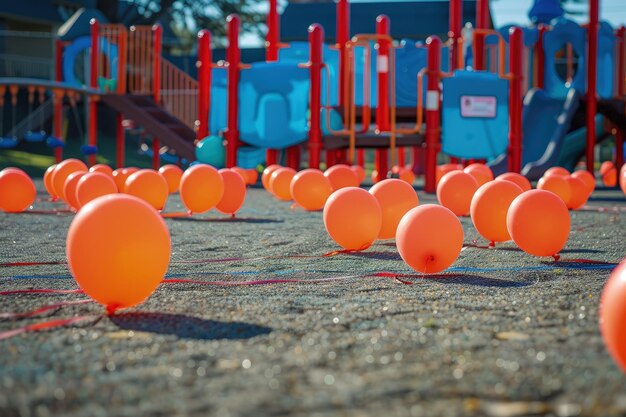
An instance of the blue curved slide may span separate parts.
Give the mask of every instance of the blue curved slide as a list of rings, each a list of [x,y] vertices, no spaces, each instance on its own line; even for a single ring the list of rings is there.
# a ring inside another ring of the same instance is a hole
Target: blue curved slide
[[[572,119],[579,105],[579,94],[572,88],[567,93],[565,98],[551,98],[544,90],[533,89],[528,92],[524,100],[523,117],[523,130],[522,173],[530,180],[538,180],[547,169],[558,164],[561,150],[565,143]],[[495,175],[499,175],[507,171],[507,155],[503,154],[489,164]]]

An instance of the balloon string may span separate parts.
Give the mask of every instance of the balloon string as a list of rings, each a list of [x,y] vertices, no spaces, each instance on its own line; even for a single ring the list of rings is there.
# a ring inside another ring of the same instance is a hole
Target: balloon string
[[[616,212],[626,212],[626,207],[616,206],[604,207],[606,206],[592,206],[586,205],[576,210],[579,211],[588,211],[605,213]]]
[[[571,259],[563,258],[559,255],[554,255],[553,258],[555,258],[555,262],[574,263],[588,264],[599,265],[614,265],[614,263],[607,262],[581,258],[577,258]]]
[[[42,210],[38,210],[33,209],[29,210],[26,210],[21,212],[15,213],[13,214],[63,214],[74,213],[74,211],[69,209],[62,209]]]
[[[345,249],[332,251],[325,254],[321,255],[321,257],[332,257],[341,254],[349,254],[359,252],[365,250],[371,246],[371,244],[367,244],[358,249]]]
[[[28,294],[69,294],[80,294],[85,292],[81,289],[64,290],[52,289],[22,289],[19,290],[0,291],[0,295],[5,295]]]
[[[45,262],[18,262],[0,263],[0,267],[15,267],[34,266],[53,265],[57,265],[66,264],[66,262],[64,261],[47,261]]]
[[[94,302],[92,299],[82,299],[80,300],[66,301],[54,304],[43,306],[37,309],[27,312],[19,313],[21,312],[8,312],[0,313],[0,318],[7,319],[11,319],[26,318],[38,315],[46,312],[52,310],[57,310],[63,307],[67,306],[85,304]]]
[[[163,218],[180,218],[191,217],[192,213],[190,212],[174,212],[164,213],[162,212],[160,213]]]
[[[103,316],[99,315],[87,315],[83,316],[79,316],[66,319],[57,319],[36,323],[10,330],[0,332],[0,340],[7,339],[18,335],[24,333],[66,326],[88,320],[98,320]]]

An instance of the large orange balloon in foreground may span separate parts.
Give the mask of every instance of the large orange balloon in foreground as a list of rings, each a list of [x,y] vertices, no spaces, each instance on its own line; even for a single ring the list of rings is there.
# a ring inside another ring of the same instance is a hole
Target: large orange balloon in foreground
[[[590,195],[594,191],[596,184],[594,176],[592,174],[585,170],[578,170],[571,174],[572,177],[580,179],[584,182],[586,186],[587,194]]]
[[[179,190],[180,181],[182,177],[183,173],[182,169],[176,165],[171,164],[167,164],[159,168],[158,172],[164,177],[168,185],[168,189],[170,194],[174,193]]]
[[[553,175],[546,177],[545,176],[540,179],[537,184],[537,189],[549,191],[560,197],[567,206],[571,197],[571,190],[570,185],[567,180],[567,176],[563,176],[554,174]]]
[[[77,159],[71,158],[63,161],[56,165],[56,167],[52,173],[52,184],[55,194],[59,197],[65,201],[66,199],[63,192],[65,181],[70,174],[77,171],[88,171],[87,166],[81,161]]]
[[[600,170],[600,174],[602,178],[603,184],[608,187],[612,187],[616,186],[617,182],[617,170],[612,161],[606,161],[601,164]]]
[[[77,283],[88,295],[111,311],[120,308],[127,308],[141,303],[158,287],[167,270],[171,252],[169,232],[161,216],[147,203],[133,196],[120,194],[100,197],[90,202],[81,209],[73,220],[68,231],[66,251],[69,268]]]
[[[36,196],[36,189],[34,184],[30,177],[23,170],[16,168],[5,168],[0,173],[0,210],[7,212],[21,212],[33,204]]]
[[[568,239],[570,228],[570,219],[568,210],[565,204],[556,194],[543,190],[531,190],[520,195],[513,201],[507,214],[507,228],[513,240],[523,251],[536,256],[555,256],[565,245]]]
[[[419,204],[419,200],[417,194],[411,185],[404,181],[399,179],[386,179],[374,185],[369,191],[379,202],[382,212],[382,223],[380,231],[378,235],[378,239],[389,239],[395,237],[398,224],[404,215],[410,210]]]
[[[494,179],[499,180],[503,180],[512,182],[518,185],[523,191],[527,191],[532,189],[530,181],[524,176],[517,173],[509,172],[500,175]]]
[[[324,174],[329,180],[334,191],[347,187],[358,187],[360,184],[356,173],[348,165],[338,164],[340,165],[335,165],[327,169]]]
[[[288,201],[292,199],[290,189],[290,185],[293,178],[296,174],[296,171],[294,169],[286,167],[282,167],[273,171],[270,178],[269,183],[269,189],[276,198],[283,201]]]
[[[112,176],[113,172],[113,169],[109,166],[105,164],[96,164],[89,168],[89,172],[100,172],[104,174]]]
[[[396,245],[403,260],[413,269],[422,273],[436,273],[444,270],[453,264],[458,257],[462,248],[464,235],[462,226],[455,214],[445,207],[431,204],[427,204],[413,208],[407,212],[398,225],[396,236]]]
[[[464,216],[469,214],[471,201],[474,194],[478,188],[478,182],[472,175],[459,171],[454,170],[444,175],[437,186],[436,194],[440,204],[449,209],[458,216]]]
[[[130,175],[127,179],[124,187],[127,194],[133,195],[145,201],[157,210],[162,210],[166,203],[169,193],[168,183],[164,177],[156,171],[151,169],[142,169]]]
[[[494,179],[494,175],[490,168],[486,165],[481,163],[475,163],[467,166],[463,171],[473,176],[477,181],[480,186]]]
[[[189,211],[193,213],[203,213],[215,207],[220,201],[224,193],[224,182],[222,177],[216,169],[211,166],[203,164],[199,164],[189,168],[185,171],[181,179],[179,193],[184,204]]]
[[[66,201],[73,209],[77,210],[81,207],[76,197],[76,191],[78,183],[81,178],[89,172],[82,171],[78,171],[69,175],[66,180],[64,186],[64,193]]]
[[[272,174],[276,169],[281,168],[281,166],[277,164],[273,164],[268,166],[264,169],[264,170],[261,178],[263,187],[268,191],[271,193],[269,186],[269,184],[270,178]]]
[[[507,229],[506,221],[508,209],[515,198],[522,194],[523,190],[516,184],[507,180],[500,181],[492,181],[485,184],[478,189],[472,198],[470,211],[472,221],[476,229],[482,237],[492,242],[502,242],[510,240],[511,237]]]
[[[565,177],[570,187],[570,198],[567,203],[568,209],[576,210],[580,208],[588,201],[589,195],[587,186],[582,179],[573,176]]]
[[[52,174],[55,168],[56,168],[56,164],[54,164],[49,167],[46,170],[44,174],[43,179],[44,186],[49,195],[54,199],[58,198],[58,195],[55,193],[52,182]]]
[[[246,195],[246,183],[239,173],[230,169],[221,169],[218,171],[222,178],[224,183],[224,192],[220,201],[215,207],[222,213],[234,215],[243,205]]]
[[[333,193],[326,203],[323,213],[323,218],[326,229],[332,239],[343,248],[347,250],[363,250],[369,247],[376,240],[382,224],[382,213],[379,203],[373,195],[359,187],[346,187]]]
[[[326,202],[333,191],[330,181],[326,178],[320,170],[314,169],[306,169],[297,173],[292,179],[290,185],[290,192],[295,202],[307,211],[314,211],[323,209]]]
[[[105,195],[118,193],[117,187],[111,176],[108,175],[101,172],[92,172],[84,175],[80,178],[76,187],[76,200],[79,208],[83,206],[94,199]]]
[[[626,323],[626,260],[623,260],[613,271],[602,292],[599,310],[601,332],[607,349],[622,371],[626,373],[626,339],[625,335]]]

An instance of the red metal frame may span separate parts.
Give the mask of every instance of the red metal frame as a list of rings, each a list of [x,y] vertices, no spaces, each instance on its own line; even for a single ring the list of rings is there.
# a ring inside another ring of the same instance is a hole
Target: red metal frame
[[[544,34],[548,31],[548,27],[541,23],[538,27],[538,39],[534,50],[535,54],[534,65],[535,67],[533,84],[537,88],[544,89],[545,58],[545,54],[543,46],[543,38]]]
[[[475,53],[473,58],[474,62],[474,69],[479,71],[486,70],[485,55],[484,51],[485,49],[485,39],[486,35],[483,33],[475,33],[473,41],[474,43],[474,49]],[[488,29],[489,0],[476,0],[476,29]]]
[[[462,52],[462,0],[450,0],[449,5],[449,28],[448,35],[450,42],[449,48],[450,64],[450,68],[453,72],[456,69],[462,69],[463,64],[461,59],[459,59]]]
[[[509,30],[509,45],[510,49],[509,60],[510,81],[509,104],[509,126],[508,171],[519,173],[521,169],[522,131],[522,92],[523,70],[522,55],[524,50],[523,37],[523,32],[520,28],[514,27]]]
[[[277,10],[277,0],[269,0],[269,11],[268,11],[266,23],[268,31],[267,31],[265,44],[266,50],[266,62],[273,62],[278,60],[279,42],[279,38],[280,34],[279,29],[280,22],[279,21],[279,16]]]
[[[378,54],[376,66],[377,76],[377,94],[378,100],[376,110],[376,132],[385,132],[390,130],[389,101],[389,77],[390,47],[393,47],[388,40],[381,39],[377,42]],[[377,149],[375,156],[375,168],[377,172],[377,182],[387,178],[389,154],[387,149]],[[390,20],[388,16],[384,15],[379,15],[376,19],[376,35],[389,35],[390,31]]]
[[[196,64],[198,68],[198,116],[196,122],[196,139],[199,140],[209,136],[209,118],[211,86],[212,53],[210,44],[211,42],[211,33],[207,30],[201,30],[198,34],[198,60]]]
[[[426,40],[427,48],[427,72],[428,77],[427,88],[427,96],[425,112],[426,122],[425,141],[426,149],[425,172],[425,184],[424,188],[425,192],[432,193],[436,192],[436,177],[437,155],[441,148],[440,139],[441,130],[440,109],[440,100],[441,92],[440,88],[441,48],[441,40],[436,36],[431,36]]]
[[[314,24],[308,27],[309,53],[309,61],[307,65],[309,69],[310,79],[310,120],[308,136],[309,167],[319,169],[321,158],[322,143],[321,120],[321,73],[323,66],[323,51],[324,31],[322,26],[318,24]]]
[[[162,64],[161,60],[162,44],[162,28],[159,24],[152,27],[153,39],[153,52],[152,50],[153,55],[152,92],[154,101],[157,105],[161,105],[161,78]],[[153,169],[158,170],[160,166],[160,140],[156,137],[152,137],[152,151],[153,149],[152,165]]]
[[[226,18],[229,44],[227,50],[227,73],[228,85],[227,128],[225,132],[226,146],[226,166],[230,168],[235,166],[237,161],[237,152],[239,145],[238,116],[238,92],[239,74],[241,61],[240,56],[239,37],[240,19],[236,14],[231,14]]]
[[[587,169],[590,173],[594,173],[594,154],[596,125],[595,121],[595,117],[597,109],[597,99],[596,95],[597,83],[597,58],[598,40],[599,0],[589,0],[589,22],[587,28],[588,49],[587,66],[587,96],[586,119],[586,165]]]
[[[620,99],[624,96],[626,72],[625,64],[626,54],[625,47],[626,49],[626,29],[622,24],[617,31],[618,52],[617,87],[617,95]],[[621,129],[617,129],[615,137],[616,154],[615,163],[618,170],[621,168],[624,163],[624,154],[623,150],[624,146],[624,133]]]
[[[95,89],[99,86],[97,84],[98,70],[99,48],[99,22],[95,19],[91,19],[90,24],[91,45],[90,68],[90,87]],[[88,112],[89,116],[88,131],[88,143],[92,146],[97,146],[97,97],[91,94],[88,99]],[[96,161],[96,155],[88,155],[87,160],[89,166],[95,165]]]
[[[53,110],[53,133],[54,137],[60,140],[65,140],[62,138],[63,100],[63,94],[61,90],[60,95],[53,91],[54,95]],[[55,82],[62,82],[63,78],[62,63],[64,44],[59,38],[55,42]],[[63,148],[59,147],[54,149],[55,162],[57,164],[63,160]]]

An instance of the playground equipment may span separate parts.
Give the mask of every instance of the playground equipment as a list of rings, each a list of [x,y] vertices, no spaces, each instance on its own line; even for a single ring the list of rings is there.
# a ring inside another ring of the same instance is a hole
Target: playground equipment
[[[299,169],[302,150],[307,151],[309,167],[330,166],[342,162],[364,165],[366,149],[374,149],[378,179],[386,177],[390,166],[408,163],[407,147],[411,150],[413,172],[426,174],[425,189],[434,192],[436,160],[445,153],[453,162],[487,160],[496,174],[509,170],[537,179],[547,167],[559,163],[571,166],[585,154],[589,170],[593,169],[593,146],[606,135],[603,126],[609,122],[616,137],[616,163],[623,161],[622,144],[626,121],[620,97],[624,96],[625,67],[624,27],[615,32],[608,24],[597,22],[597,0],[591,0],[591,23],[584,28],[551,12],[542,14],[536,26],[521,28],[508,25],[495,31],[488,27],[488,1],[479,1],[470,47],[466,47],[462,33],[462,0],[450,0],[449,39],[445,42],[432,35],[424,44],[409,40],[395,41],[390,35],[391,20],[385,15],[377,16],[375,33],[350,35],[349,3],[343,0],[336,2],[336,43],[324,44],[324,29],[319,25],[310,25],[307,43],[281,44],[279,37],[279,17],[275,0],[271,0],[267,21],[266,62],[243,65],[239,45],[239,18],[233,14],[227,18],[228,48],[224,62],[212,63],[209,31],[201,31],[198,36],[197,81],[161,57],[161,27],[126,27],[90,21],[88,37],[84,28],[57,42],[57,85],[85,95],[88,102],[87,144],[82,151],[93,165],[97,151],[97,107],[100,102],[117,111],[117,166],[124,165],[124,120],[131,119],[151,138],[153,164],[156,168],[167,154],[192,162],[196,156],[195,144],[207,138],[218,148],[224,142],[227,166],[256,167],[259,162],[276,163],[279,151],[285,151],[286,165]],[[58,127],[64,93],[52,94],[55,121],[54,138],[62,136]],[[83,76],[74,73],[75,61],[87,50],[90,66]]]

